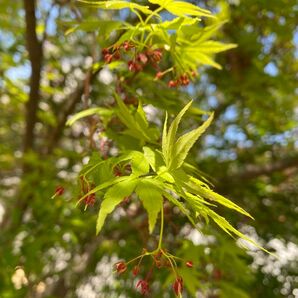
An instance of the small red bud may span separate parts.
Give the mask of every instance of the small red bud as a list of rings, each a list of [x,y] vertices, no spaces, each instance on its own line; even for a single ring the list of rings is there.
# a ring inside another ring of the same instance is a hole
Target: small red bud
[[[105,56],[107,54],[109,54],[109,50],[107,48],[103,48],[102,51],[102,55]]]
[[[168,83],[168,87],[171,87],[172,88],[177,86],[177,81],[170,80]]]
[[[143,69],[142,65],[131,60],[129,61],[128,62],[128,69],[133,72],[138,72],[142,70]]]
[[[162,57],[162,51],[159,49],[155,50],[154,50],[152,54],[152,59],[156,62],[158,63],[158,61],[159,63]]]
[[[143,295],[147,295],[149,292],[149,285],[147,281],[145,280],[139,280],[136,285],[136,288],[139,288],[140,287],[141,294]]]
[[[129,61],[128,62],[128,68],[130,71],[134,71],[135,69],[135,63],[131,60]]]
[[[185,75],[181,75],[179,79],[179,80],[181,84],[181,85],[186,86],[190,83],[190,81],[187,75],[188,74],[183,74]]]
[[[142,53],[140,53],[137,58],[138,60],[139,61],[144,64],[146,64],[148,62],[148,58],[146,54]]]
[[[120,274],[124,273],[127,269],[127,267],[125,263],[121,261],[121,262],[116,263],[115,266],[118,274]]]
[[[138,275],[139,271],[140,271],[140,267],[137,265],[133,268],[132,272],[134,276]]]
[[[121,57],[119,49],[118,51],[117,49],[113,55],[113,57],[115,60],[119,60]]]
[[[64,187],[60,186],[57,186],[55,190],[55,196],[61,196],[64,192]]]
[[[127,51],[132,48],[134,47],[134,45],[128,41],[125,41],[122,45],[125,51]]]
[[[187,267],[192,268],[193,266],[193,262],[191,261],[187,261],[186,264]]]
[[[183,288],[183,279],[181,277],[177,277],[173,285],[173,289],[176,295],[178,296],[178,295],[182,294]]]
[[[123,45],[124,50],[127,51],[130,49],[128,42],[125,42]]]
[[[106,63],[110,63],[112,61],[113,57],[113,55],[111,54],[106,54],[105,56],[104,54],[104,59]]]
[[[139,72],[143,70],[143,68],[141,64],[137,63],[135,65],[135,72]]]
[[[93,206],[95,202],[95,193],[93,193],[91,194],[84,199],[85,204],[91,206]]]
[[[195,77],[197,76],[197,72],[193,70],[191,73],[192,76]]]
[[[155,78],[156,79],[161,79],[162,78],[164,74],[161,72],[157,72]]]

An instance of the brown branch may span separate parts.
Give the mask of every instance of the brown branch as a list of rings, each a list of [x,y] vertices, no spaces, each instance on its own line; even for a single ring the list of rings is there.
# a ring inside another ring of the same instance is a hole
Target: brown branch
[[[42,44],[38,39],[36,31],[35,0],[24,0],[25,17],[26,29],[26,42],[31,68],[31,73],[29,87],[30,85],[30,91],[28,96],[28,100],[25,107],[26,111],[26,125],[23,143],[23,149],[25,153],[30,150],[34,150],[34,133],[35,125],[37,121],[37,112],[40,95],[40,84],[42,64],[43,57]]]
[[[48,35],[47,32],[48,27],[51,14],[52,11],[56,4],[54,1],[51,5],[51,6],[47,12],[45,17],[44,24],[44,30],[41,43],[42,43],[42,45],[44,44],[45,40],[46,40]]]
[[[247,165],[245,169],[244,170],[227,177],[228,178],[224,179],[226,182],[233,181],[246,181],[251,180],[257,178],[261,176],[268,176],[274,173],[275,172],[282,171],[291,168],[297,168],[298,166],[298,154],[290,156],[289,156],[275,162],[272,162],[268,164],[260,166],[256,165]]]
[[[53,131],[50,132],[48,144],[47,149],[47,154],[50,154],[56,145],[62,135],[63,129],[67,121],[68,116],[73,113],[77,104],[80,102],[84,91],[84,84],[81,82],[75,91],[70,95],[70,99],[66,100],[64,107],[59,116],[57,124]]]
[[[57,125],[54,129],[49,136],[49,139],[46,153],[48,154],[51,153],[55,146],[56,146],[62,135],[63,130],[67,121],[68,116],[72,114],[74,111],[77,104],[81,101],[83,94],[84,96],[85,83],[85,79],[84,81],[79,83],[79,85],[75,91],[70,95],[70,99],[65,100],[65,107],[62,111],[58,119],[58,121]],[[92,82],[101,69],[97,70],[91,74],[90,79],[90,83]],[[88,72],[87,75],[89,75]]]

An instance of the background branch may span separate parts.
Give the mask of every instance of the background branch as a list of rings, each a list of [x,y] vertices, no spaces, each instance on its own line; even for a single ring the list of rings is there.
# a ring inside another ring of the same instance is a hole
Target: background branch
[[[81,101],[83,94],[84,96],[85,85],[85,81],[87,80],[82,80],[84,81],[80,82],[76,90],[71,94],[70,99],[65,100],[66,103],[64,108],[59,116],[57,125],[51,133],[49,137],[49,139],[47,149],[47,154],[51,153],[54,148],[57,144],[62,135],[63,130],[67,121],[68,116],[72,114],[75,110],[76,105]],[[100,67],[99,69],[95,71],[90,75],[88,70],[86,77],[90,76],[89,83],[90,81],[90,85],[94,79],[101,69]]]
[[[34,0],[24,0],[25,17],[26,29],[26,42],[31,68],[31,72],[30,81],[29,85],[30,89],[27,102],[25,108],[26,109],[25,132],[23,142],[23,148],[24,152],[34,149],[34,133],[35,125],[37,121],[37,112],[40,95],[40,84],[42,64],[43,57],[42,44],[38,39],[36,31],[36,20],[35,9],[36,9]]]
[[[267,164],[263,165],[245,165],[247,166],[243,170],[233,174],[224,179],[225,183],[222,184],[225,184],[226,182],[237,181],[246,181],[254,179],[264,175],[270,175],[274,173],[275,172],[282,171],[291,168],[297,168],[298,166],[298,154],[296,154],[292,156],[288,156],[275,162],[268,162]]]

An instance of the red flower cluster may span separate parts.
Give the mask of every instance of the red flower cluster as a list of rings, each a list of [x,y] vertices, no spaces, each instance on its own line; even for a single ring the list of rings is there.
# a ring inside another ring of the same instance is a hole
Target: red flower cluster
[[[156,68],[158,63],[161,61],[162,57],[162,50],[160,49],[149,49],[145,51],[137,54],[133,53],[133,59],[129,60],[128,63],[128,69],[133,72],[138,72],[142,71],[145,66],[149,63],[154,67]],[[105,48],[102,50],[102,54],[106,63],[111,63],[113,60],[117,60],[121,59],[121,50],[124,50],[124,52],[127,52],[136,47],[135,46],[134,44],[128,41],[125,41],[124,43],[119,46],[118,46],[111,48]]]
[[[162,57],[163,53],[162,55],[162,51],[161,49],[157,49],[153,50],[150,49],[145,52],[147,56],[151,61],[155,63],[159,63],[161,61]]]
[[[162,49],[154,49],[148,48],[142,52],[136,53],[135,49],[136,47],[133,43],[129,41],[124,41],[121,45],[115,46],[109,48],[105,48],[102,50],[102,54],[106,63],[110,63],[114,60],[120,60],[124,52],[128,52],[132,49],[134,49],[132,59],[127,62],[128,67],[129,71],[137,73],[142,71],[146,65],[150,65],[157,70],[158,70],[155,76],[155,79],[158,80],[162,78],[166,73],[174,69],[168,70],[163,72],[159,70],[158,64],[160,63],[163,56],[163,52]],[[181,75],[177,78],[169,81],[168,86],[172,88],[180,86],[187,86],[190,82],[190,76],[196,76],[197,74],[194,70],[190,73],[185,73]]]
[[[102,50],[102,54],[104,58],[104,60],[106,63],[110,63],[114,60],[119,60],[121,57],[120,49],[121,48],[117,47],[113,50],[105,48]]]
[[[163,249],[161,249],[156,252],[148,254],[147,250],[143,248],[143,253],[139,256],[132,260],[127,263],[121,261],[115,264],[115,267],[118,274],[120,274],[127,271],[127,265],[134,261],[139,260],[137,264],[132,268],[132,274],[135,278],[140,272],[140,266],[142,262],[144,256],[149,255],[153,258],[153,262],[150,269],[147,273],[145,277],[139,280],[136,284],[136,289],[138,289],[142,295],[147,295],[150,291],[150,284],[149,282],[152,277],[153,271],[155,268],[159,269],[163,267],[171,268],[176,276],[175,280],[172,286],[174,293],[178,296],[182,294],[183,288],[183,279],[177,273],[173,266],[177,266],[170,260],[174,258],[182,260],[181,258],[175,257],[168,253]],[[185,262],[186,267],[193,268],[193,262],[189,260]]]
[[[182,75],[178,78],[179,79],[169,81],[168,84],[168,86],[172,88],[174,87],[181,86],[179,85],[183,86],[187,86],[190,82],[189,76],[188,74],[184,74]]]
[[[92,182],[91,186],[90,183],[88,181],[87,182],[83,176],[80,176],[81,187],[82,195],[83,196],[92,190],[95,186]],[[96,196],[95,193],[92,193],[90,194],[84,198],[84,202],[86,207],[88,206],[92,206],[94,205],[96,200]]]
[[[158,63],[161,61],[162,55],[162,51],[159,49],[153,50],[149,49],[149,50],[142,52],[136,55],[132,61],[131,59],[128,63],[128,67],[130,71],[134,72],[138,72],[142,71],[145,66],[149,63],[150,64],[155,68],[156,68]]]

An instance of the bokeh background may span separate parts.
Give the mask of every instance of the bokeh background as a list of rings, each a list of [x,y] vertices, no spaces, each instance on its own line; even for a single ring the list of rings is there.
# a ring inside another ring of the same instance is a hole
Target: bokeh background
[[[110,297],[139,297],[134,288],[134,282],[130,274],[119,277],[111,273],[113,264],[120,259],[128,260],[140,252],[149,240],[144,212],[136,207],[123,206],[112,216],[101,235],[95,237],[95,222],[98,205],[85,211],[74,206],[78,195],[77,174],[90,155],[87,126],[93,121],[96,128],[96,119],[78,122],[70,128],[65,125],[67,119],[76,112],[84,109],[83,93],[86,74],[94,58],[101,62],[101,49],[113,42],[115,36],[111,33],[107,39],[100,20],[126,20],[133,23],[135,16],[126,11],[110,12],[78,6],[74,0],[36,0],[36,24],[25,18],[24,4],[32,1],[17,1],[1,0],[0,11],[0,257],[0,297],[77,297],[81,298]],[[173,112],[178,111],[187,98],[192,97],[201,110],[215,111],[215,121],[193,151],[193,160],[215,185],[216,190],[230,198],[254,216],[255,222],[224,210],[224,214],[236,227],[276,254],[276,258],[252,247],[247,251],[241,249],[241,243],[224,234],[215,227],[202,225],[202,233],[196,232],[180,217],[169,209],[166,214],[166,239],[171,249],[181,256],[194,260],[195,269],[182,274],[189,274],[186,297],[268,298],[281,297],[298,298],[298,248],[297,244],[298,160],[298,98],[297,85],[298,55],[297,4],[296,0],[206,0],[192,2],[211,10],[223,20],[228,20],[216,38],[226,42],[236,43],[238,47],[217,56],[216,61],[222,65],[222,70],[207,68],[199,69],[200,76],[187,88],[169,93],[161,83],[158,87],[144,75],[140,75],[130,88],[146,93],[146,111],[153,122],[161,123],[164,115],[153,106],[165,108]],[[25,116],[25,107],[28,97],[31,72],[26,43],[25,28],[36,25],[37,38],[44,43],[34,56],[35,73],[40,73],[40,91],[34,135],[26,134],[26,126],[35,119]],[[111,99],[116,73],[101,66],[92,78],[91,106],[101,106]],[[174,297],[166,273],[159,272],[154,283],[152,297]],[[64,196],[50,200],[57,185],[63,185],[66,190]],[[95,150],[105,136],[99,133],[94,136]],[[77,23],[83,24],[72,34],[64,34]],[[132,218],[124,216],[126,212],[131,212]]]

